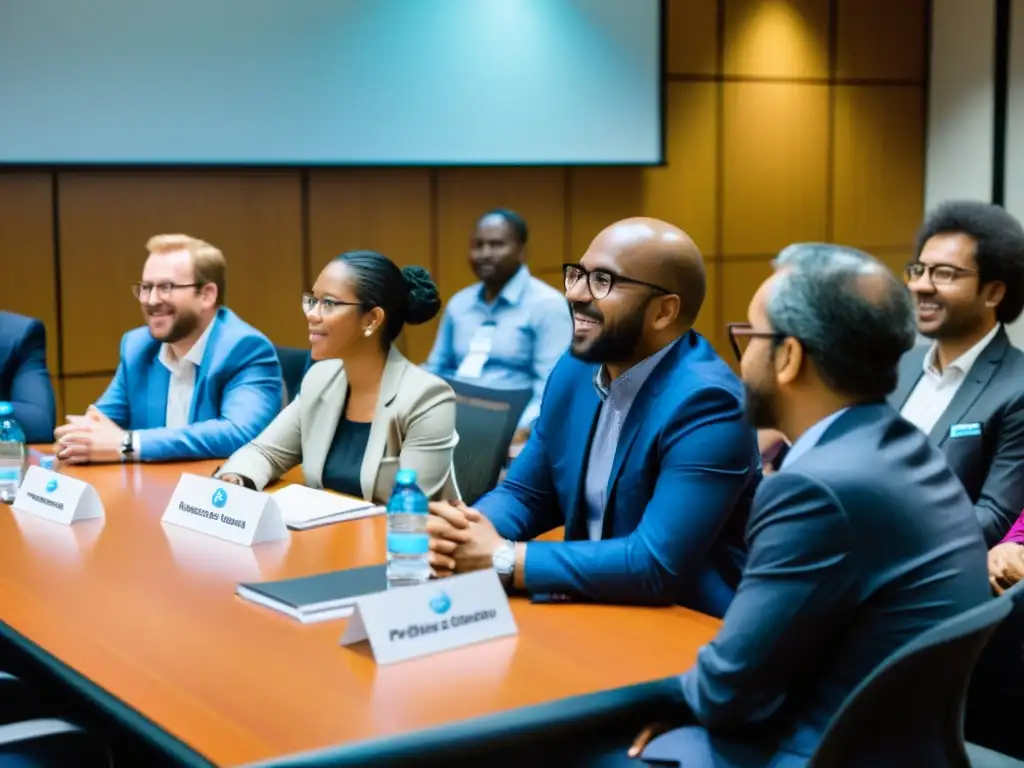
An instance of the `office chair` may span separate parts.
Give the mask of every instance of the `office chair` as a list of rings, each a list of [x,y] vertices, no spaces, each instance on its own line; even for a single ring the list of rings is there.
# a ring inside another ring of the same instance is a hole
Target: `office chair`
[[[457,409],[456,424],[459,440],[454,452],[454,464],[456,480],[463,499],[467,504],[473,504],[496,485],[521,415],[534,394],[531,388],[509,390],[485,388],[454,379],[446,379],[455,392]]]
[[[1001,596],[1012,604],[1012,611],[1005,621],[995,630],[974,667],[967,693],[964,732],[969,741],[968,752],[974,758],[973,750],[980,754],[990,750],[1017,759],[1012,765],[1024,766],[1024,745],[1017,730],[1024,707],[1024,610],[1024,582],[1020,582]],[[990,755],[985,765],[1002,765]]]
[[[277,346],[276,350],[282,370],[288,404],[292,402],[298,394],[303,377],[311,362],[310,350],[305,349]]]
[[[0,726],[10,723],[44,716],[45,712],[41,698],[36,690],[17,677],[6,672],[0,671]]]
[[[47,718],[42,698],[34,688],[13,675],[0,671],[0,764],[20,768],[44,768],[51,766],[75,765],[84,768],[105,768],[111,764],[110,753],[101,741],[85,730],[67,721]]]
[[[828,726],[808,768],[850,768],[867,765],[883,768],[989,768],[984,762],[972,763],[965,746],[963,728],[966,693],[971,672],[988,639],[1012,610],[1012,599],[1005,594],[958,615],[925,632],[896,651],[853,691]]]
[[[74,765],[78,768],[109,768],[112,764],[111,756],[105,745],[91,733],[67,721],[56,719],[37,719],[0,726],[0,765],[9,765],[21,768],[45,768]]]

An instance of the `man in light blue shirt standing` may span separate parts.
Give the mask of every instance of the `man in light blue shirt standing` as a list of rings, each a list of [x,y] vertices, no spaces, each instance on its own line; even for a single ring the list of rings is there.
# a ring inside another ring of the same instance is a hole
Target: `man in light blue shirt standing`
[[[470,265],[480,282],[458,292],[448,303],[432,350],[425,367],[436,374],[495,389],[533,388],[533,396],[520,419],[514,443],[524,442],[540,410],[541,397],[550,372],[571,342],[573,327],[565,295],[532,276],[523,262],[528,236],[527,224],[519,215],[508,209],[496,209],[486,213],[478,220],[470,246]]]

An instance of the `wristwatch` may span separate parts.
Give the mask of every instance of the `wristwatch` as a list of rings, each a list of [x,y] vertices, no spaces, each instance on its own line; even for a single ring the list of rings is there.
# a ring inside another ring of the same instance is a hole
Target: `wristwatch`
[[[121,459],[123,463],[131,459],[134,451],[133,432],[126,431],[120,449]]]
[[[515,566],[515,544],[509,540],[504,540],[497,548],[492,556],[492,564],[502,583],[506,588],[512,586]]]

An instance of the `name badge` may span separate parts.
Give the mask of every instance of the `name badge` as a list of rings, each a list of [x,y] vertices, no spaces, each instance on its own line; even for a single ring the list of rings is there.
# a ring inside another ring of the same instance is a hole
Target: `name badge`
[[[288,538],[289,534],[277,505],[269,494],[253,491],[238,485],[225,483],[219,480],[185,473],[181,477],[162,518],[162,522],[173,524],[245,546]]]
[[[508,601],[497,574],[490,569],[407,587],[397,588],[358,598],[340,642],[343,647],[368,640],[373,655],[378,664],[389,664],[502,637],[516,635],[518,631]]]
[[[978,436],[982,436],[982,428],[980,423],[972,423],[970,424],[958,424],[950,427],[950,438],[956,438]]]
[[[16,511],[28,513],[53,521],[65,524],[71,524],[79,521],[106,517],[98,492],[89,483],[33,465],[29,467],[12,506]]]
[[[493,347],[493,341],[497,328],[494,323],[485,323],[478,328],[470,341],[469,352],[462,361],[456,372],[456,377],[473,379],[481,376],[483,369],[488,361]]]

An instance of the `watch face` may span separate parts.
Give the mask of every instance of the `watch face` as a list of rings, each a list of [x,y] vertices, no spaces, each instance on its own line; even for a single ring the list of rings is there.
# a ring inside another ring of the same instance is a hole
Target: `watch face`
[[[492,559],[494,567],[500,572],[510,572],[514,566],[515,560],[514,546],[510,546],[507,544],[502,544],[495,552]]]

